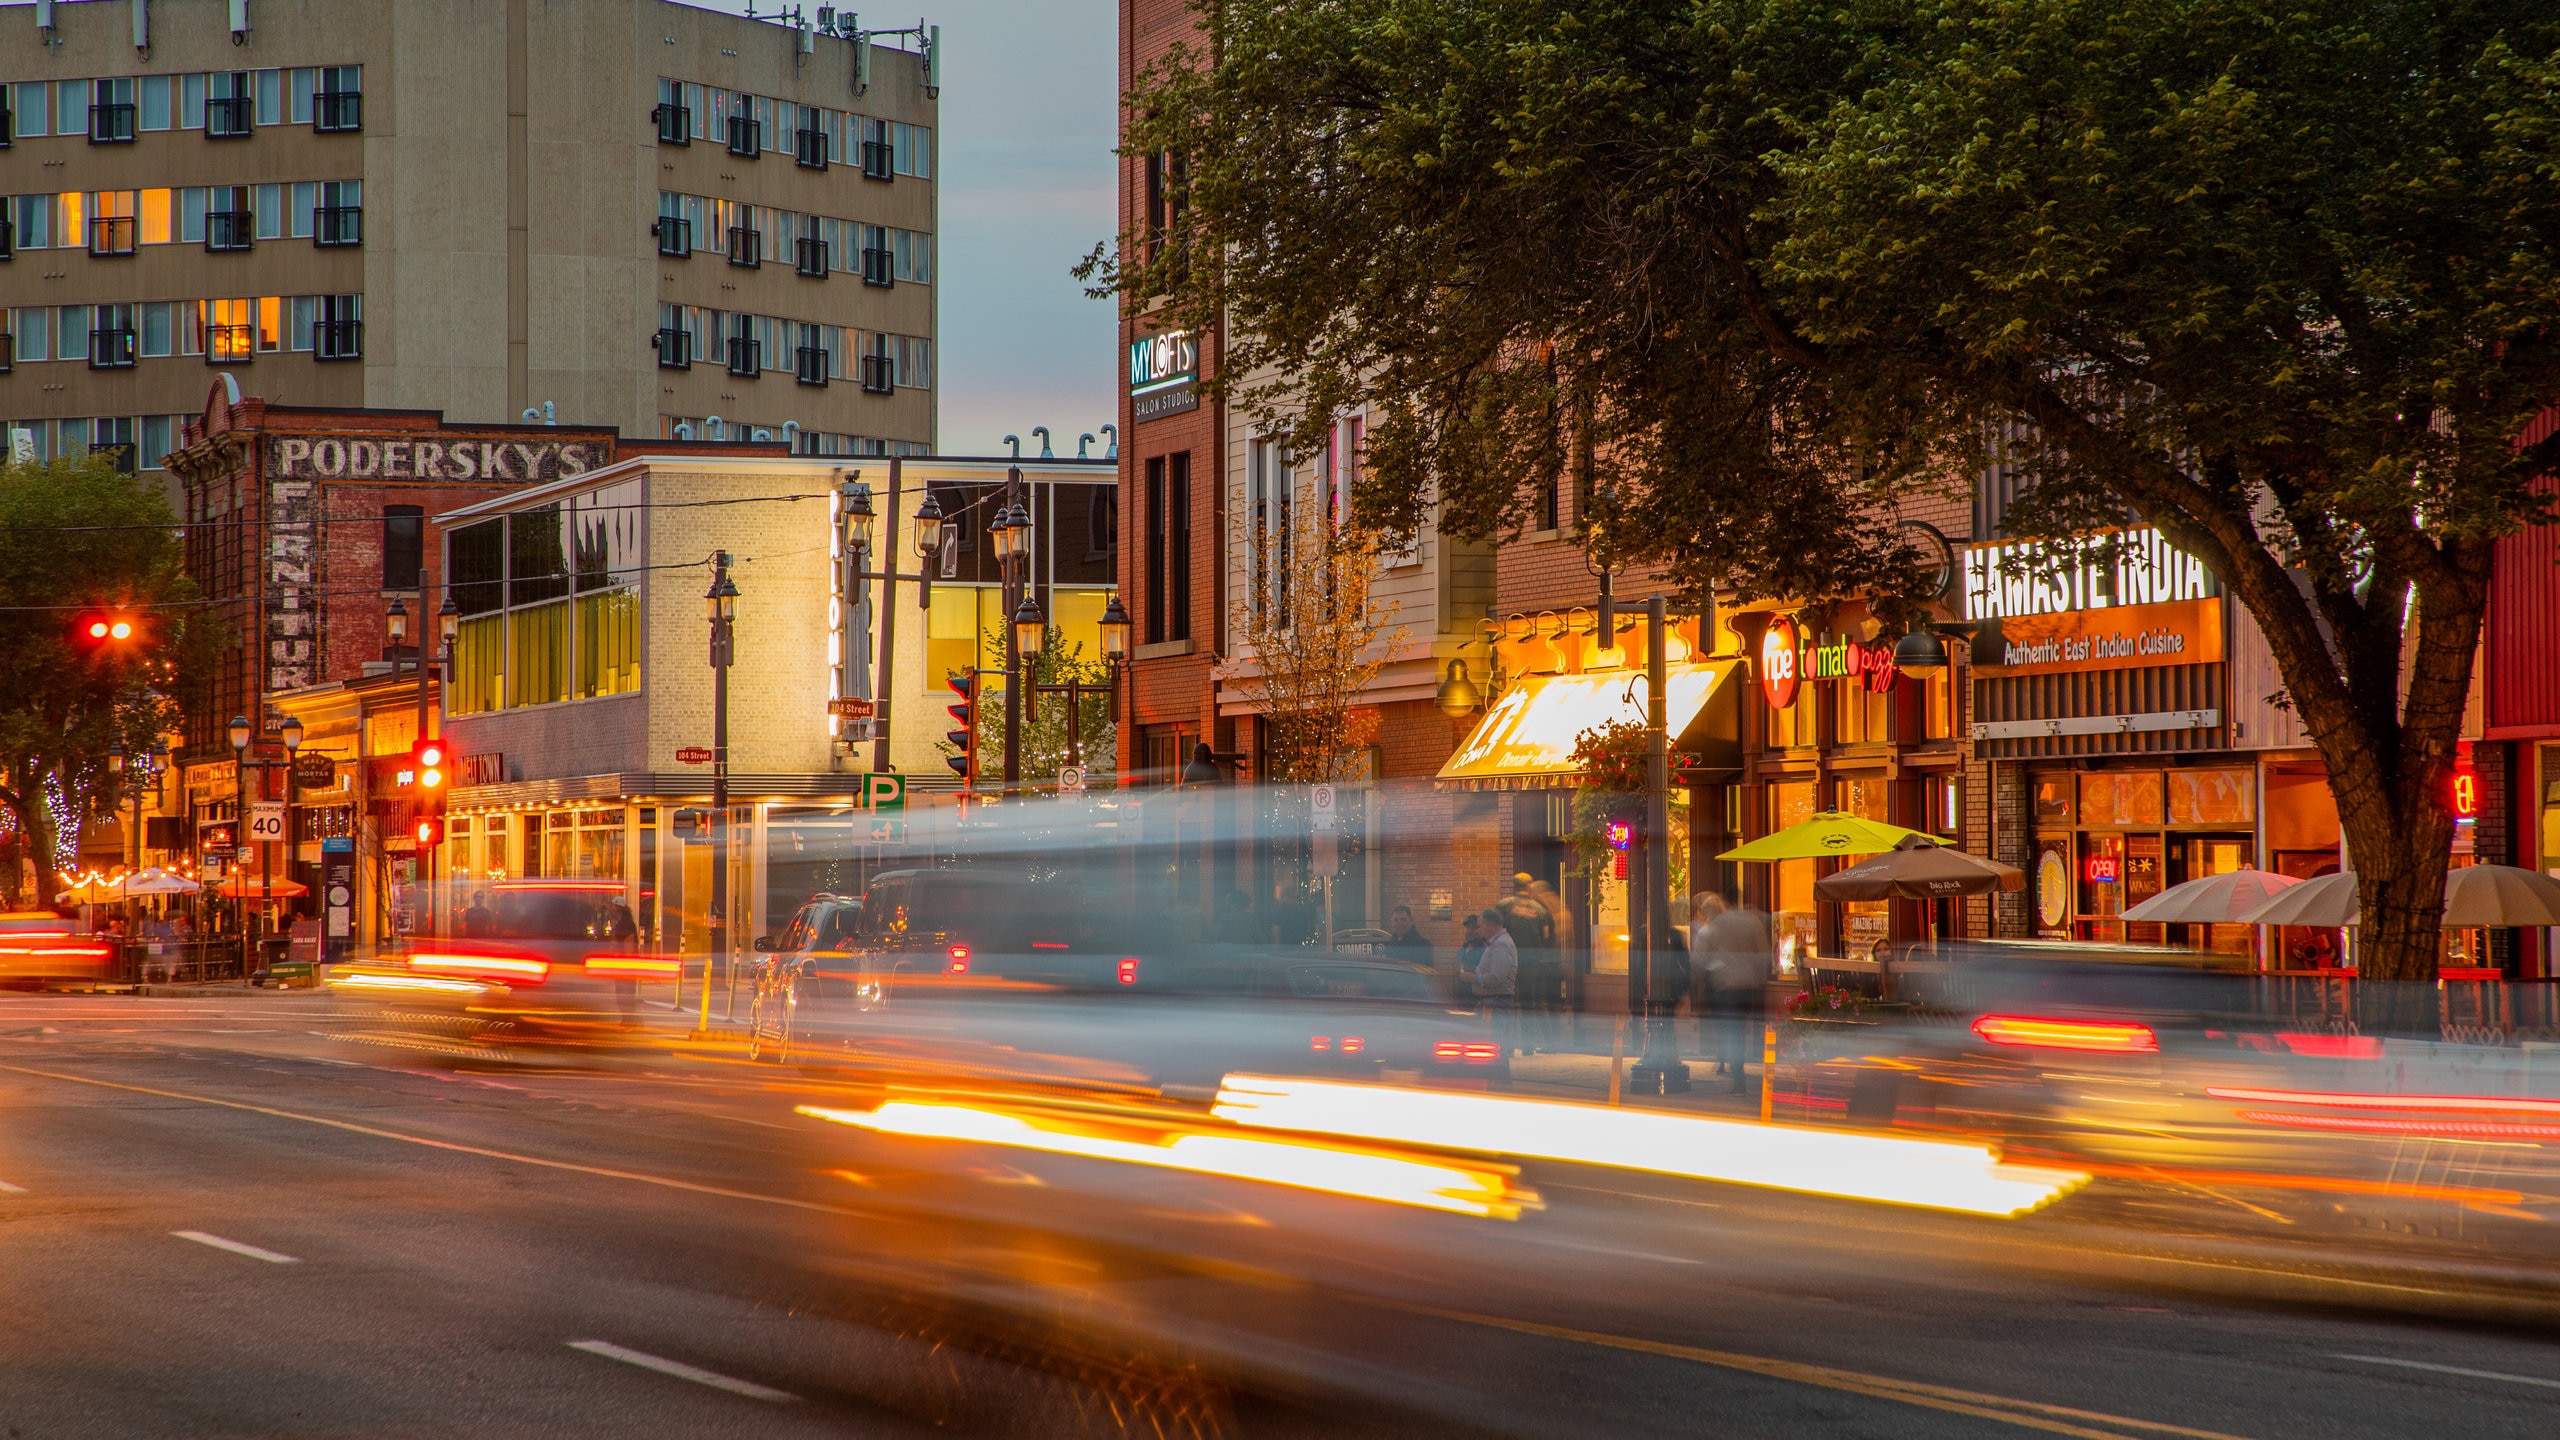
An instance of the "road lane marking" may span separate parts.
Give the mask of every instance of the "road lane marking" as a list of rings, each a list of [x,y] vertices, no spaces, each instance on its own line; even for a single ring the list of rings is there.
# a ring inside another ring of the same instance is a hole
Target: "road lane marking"
[[[0,1181],[0,1193],[21,1194],[29,1193],[26,1188],[9,1182]]]
[[[669,1177],[563,1161],[452,1142],[254,1104],[18,1066],[0,1065],[0,1070],[202,1104],[284,1119],[425,1147],[544,1168],[635,1182],[731,1199],[744,1200],[837,1215],[858,1216],[865,1213],[850,1207],[708,1185]]]
[[[744,1396],[770,1402],[790,1402],[798,1398],[790,1393],[605,1341],[593,1339],[567,1342],[570,1348]]]
[[[2086,1440],[2125,1440],[2134,1435],[2170,1435],[2195,1440],[2243,1440],[2223,1433],[1810,1364],[1567,1328],[1482,1314],[1386,1301],[1390,1308],[1483,1327],[1682,1360],[2000,1422]]]
[[[2337,1353],[2332,1358],[2460,1376],[2501,1381],[2560,1390],[2560,1380],[2556,1380],[2508,1373],[2381,1356]]]
[[[177,1237],[203,1245],[274,1264],[288,1264],[301,1263],[298,1258],[200,1231],[182,1230],[169,1233]]]

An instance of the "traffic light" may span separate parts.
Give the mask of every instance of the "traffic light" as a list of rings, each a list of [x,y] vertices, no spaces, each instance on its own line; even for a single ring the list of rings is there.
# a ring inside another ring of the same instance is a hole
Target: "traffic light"
[[[419,816],[413,824],[413,836],[417,845],[423,849],[441,844],[444,834],[444,820],[439,816]]]
[[[131,643],[140,633],[140,627],[132,615],[106,611],[82,613],[73,625],[73,640],[84,649],[95,650]]]
[[[411,768],[415,784],[421,792],[439,792],[445,783],[447,769],[445,748],[441,739],[422,739],[413,746],[411,757]]]
[[[973,780],[976,769],[977,732],[976,709],[980,672],[973,666],[947,677],[946,683],[961,698],[946,708],[958,728],[946,732],[946,740],[961,753],[946,756],[946,761],[965,782]]]

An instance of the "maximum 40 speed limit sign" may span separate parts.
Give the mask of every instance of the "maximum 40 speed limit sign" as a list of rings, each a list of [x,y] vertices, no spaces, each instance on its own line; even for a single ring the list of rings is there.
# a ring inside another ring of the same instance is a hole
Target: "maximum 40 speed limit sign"
[[[281,802],[261,802],[252,803],[246,838],[250,843],[281,843],[286,838],[285,805]]]

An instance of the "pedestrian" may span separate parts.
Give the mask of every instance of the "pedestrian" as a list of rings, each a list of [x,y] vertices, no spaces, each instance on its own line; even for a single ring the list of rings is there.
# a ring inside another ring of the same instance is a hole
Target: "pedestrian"
[[[636,918],[623,896],[617,893],[609,899],[599,925],[600,935],[617,949],[638,950],[639,933]],[[619,1007],[627,1025],[637,1026],[640,1019],[636,979],[617,978],[614,982]]]
[[[1275,880],[1272,893],[1272,917],[1270,934],[1272,943],[1283,946],[1302,946],[1312,937],[1316,924],[1316,909],[1306,900],[1303,890],[1294,890],[1286,880]]]
[[[1752,1031],[1763,1010],[1767,984],[1774,971],[1774,949],[1767,917],[1757,910],[1727,908],[1709,921],[1700,937],[1703,965],[1711,991],[1717,1038],[1717,1074],[1729,1076],[1734,1093],[1744,1092]]]
[[[1506,1060],[1520,1045],[1516,988],[1519,969],[1519,952],[1499,912],[1490,908],[1481,913],[1478,927],[1486,938],[1474,970],[1475,986],[1490,1035]]]
[[[463,913],[461,929],[463,936],[470,938],[488,938],[495,934],[497,923],[496,913],[489,907],[486,891],[474,891],[469,905]]]
[[[1485,937],[1478,913],[1471,911],[1461,919],[1462,936],[1454,958],[1454,972],[1459,979],[1471,985],[1475,967],[1482,954],[1485,944]]]
[[[1435,964],[1434,951],[1429,939],[1418,930],[1411,907],[1399,904],[1390,911],[1389,937],[1385,943],[1386,953],[1392,957],[1427,966]]]
[[[1533,893],[1534,876],[1522,871],[1513,877],[1513,892],[1494,907],[1519,956],[1518,1004],[1522,1043],[1531,1053],[1560,1046],[1561,968],[1556,959],[1554,917],[1548,906]]]

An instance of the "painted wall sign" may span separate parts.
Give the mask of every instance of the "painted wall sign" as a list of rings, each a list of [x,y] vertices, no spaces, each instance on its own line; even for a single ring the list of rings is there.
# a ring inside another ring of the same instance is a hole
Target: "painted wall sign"
[[[1762,637],[1759,654],[1759,678],[1764,698],[1772,709],[1785,709],[1793,704],[1801,678],[1799,667],[1799,632],[1791,619],[1781,616],[1774,619]]]
[[[2009,618],[2197,600],[2220,595],[2220,587],[2199,559],[2170,545],[2155,528],[2116,533],[2117,554],[2112,564],[2054,568],[2039,563],[2051,548],[2039,541],[1969,545],[1964,556],[1965,618],[1972,620]],[[2023,562],[2023,573],[2004,574],[2004,565],[2013,560]]]
[[[2182,600],[2003,619],[1997,623],[1997,666],[2002,672],[2036,674],[2165,665],[2218,662],[2224,659],[2222,602],[2218,597]]]
[[[401,433],[271,437],[268,441],[268,475],[275,479],[351,479],[536,483],[571,478],[611,462],[611,444],[597,439],[517,441],[452,438],[427,439]]]

